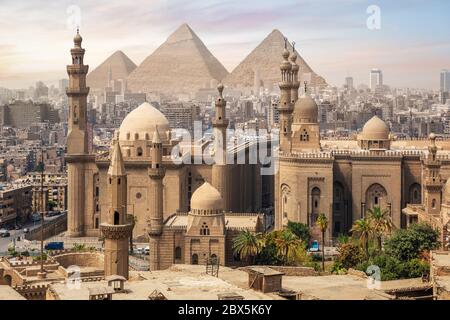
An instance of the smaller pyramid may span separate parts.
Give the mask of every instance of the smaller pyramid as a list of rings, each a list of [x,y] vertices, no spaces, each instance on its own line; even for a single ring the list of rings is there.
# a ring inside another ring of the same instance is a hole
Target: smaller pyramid
[[[238,87],[241,86],[248,87],[254,85],[255,77],[255,71],[256,69],[258,79],[263,82],[265,87],[269,87],[278,84],[281,78],[280,69],[280,64],[282,60],[282,53],[284,49],[284,36],[279,30],[274,29],[224,80],[225,84]],[[299,80],[306,80],[314,87],[324,87],[328,84],[321,76],[317,75],[296,50],[297,56],[297,63],[299,66]],[[288,50],[292,53],[292,45],[288,42]]]
[[[87,85],[93,90],[103,90],[107,85],[108,77],[108,73],[111,72],[111,79],[114,80],[122,79],[126,79],[131,72],[137,67],[133,61],[125,54],[121,51],[116,51],[101,64],[87,75]]]

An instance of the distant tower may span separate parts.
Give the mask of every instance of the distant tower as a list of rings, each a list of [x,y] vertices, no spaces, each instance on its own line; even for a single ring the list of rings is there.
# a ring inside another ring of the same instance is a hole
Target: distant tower
[[[214,158],[215,162],[212,168],[212,184],[220,193],[223,199],[224,207],[225,212],[230,210],[230,194],[229,185],[230,175],[228,171],[230,167],[227,163],[227,139],[226,132],[229,122],[226,116],[226,102],[223,96],[223,85],[219,84],[217,88],[219,92],[219,96],[215,103],[215,117],[212,122],[214,137]]]
[[[111,65],[108,70],[107,79],[107,83],[106,88],[108,88],[112,87],[112,70]]]
[[[129,240],[132,232],[133,224],[128,221],[126,209],[127,207],[127,177],[125,171],[120,145],[117,137],[114,142],[114,148],[112,153],[110,166],[108,172],[108,194],[111,200],[111,205],[108,212],[107,221],[101,224],[100,228],[105,240],[104,249],[104,266],[105,276],[114,275],[119,275],[128,279],[128,272],[129,266],[128,262],[129,254]]]
[[[259,70],[260,69],[256,68],[254,70],[254,96],[259,97],[260,95],[260,84],[261,82],[260,77]]]
[[[283,60],[280,66],[281,74],[281,82],[279,83],[280,93],[279,115],[280,137],[280,150],[283,152],[290,152],[291,144],[291,140],[292,130],[291,126],[292,122],[292,114],[293,110],[291,100],[292,76],[292,65],[289,61],[289,52],[287,49],[287,39],[285,39],[285,48],[282,55],[283,56]]]
[[[437,151],[437,147],[435,143],[436,137],[434,133],[430,133],[430,145],[428,148],[428,154],[423,163],[424,167],[423,172],[424,198],[424,204],[428,213],[436,216],[440,215],[441,207],[441,193],[443,184],[441,178],[440,173],[441,161],[436,157]]]
[[[85,171],[89,162],[94,162],[94,157],[89,155],[88,144],[87,111],[87,97],[89,89],[86,85],[86,76],[88,72],[88,65],[83,65],[83,61],[85,50],[81,48],[82,38],[77,29],[77,33],[74,39],[74,48],[71,49],[72,61],[72,65],[67,65],[67,70],[69,77],[69,85],[66,89],[69,102],[68,129],[67,142],[67,153],[66,158],[68,169],[68,235],[75,237],[83,236],[83,229],[85,225],[85,207],[87,199],[85,199]]]
[[[163,225],[163,179],[165,175],[165,170],[162,166],[162,144],[157,127],[156,126],[152,139],[151,162],[151,166],[148,171],[151,183],[151,188],[150,193],[152,197],[150,204],[150,216],[148,230],[150,255],[149,259],[150,265],[150,270],[160,270],[160,258],[161,252],[159,252],[159,246]]]
[[[291,101],[292,105],[296,105],[295,104],[298,99],[298,92],[300,85],[300,83],[298,77],[299,70],[299,66],[296,62],[297,59],[297,55],[295,49],[295,42],[292,43],[293,51],[290,57],[290,58],[292,65],[292,78],[291,97]]]

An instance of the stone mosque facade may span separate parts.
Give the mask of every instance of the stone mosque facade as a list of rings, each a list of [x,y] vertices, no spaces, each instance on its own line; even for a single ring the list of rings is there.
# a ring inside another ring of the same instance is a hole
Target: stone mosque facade
[[[290,221],[302,222],[310,226],[313,236],[319,238],[319,233],[315,224],[318,214],[324,213],[330,221],[326,236],[328,240],[348,232],[355,221],[364,217],[368,209],[379,207],[389,211],[395,228],[405,227],[413,221],[428,221],[440,230],[443,246],[447,247],[449,242],[447,229],[449,225],[448,205],[450,201],[450,191],[443,192],[443,184],[446,180],[450,187],[450,145],[448,140],[439,140],[432,134],[429,140],[396,140],[386,123],[376,116],[369,120],[355,139],[345,140],[322,140],[320,136],[317,104],[307,92],[306,84],[303,96],[298,97],[299,84],[295,53],[291,54],[285,49],[280,67],[282,78],[280,84],[280,134],[279,169],[275,177],[275,227],[280,230]]]
[[[276,173],[272,176],[261,176],[260,164],[225,164],[226,156],[244,150],[248,156],[248,144],[226,150],[226,130],[228,122],[222,84],[218,86],[219,94],[215,104],[215,117],[212,122],[215,138],[213,142],[205,141],[199,145],[203,150],[211,144],[216,155],[214,164],[194,161],[194,145],[182,148],[181,157],[190,161],[177,164],[172,161],[171,154],[180,141],[172,137],[168,121],[162,113],[146,101],[126,116],[111,144],[111,150],[103,154],[91,154],[86,112],[89,89],[86,85],[88,66],[83,63],[85,50],[81,47],[82,37],[77,33],[71,50],[72,64],[67,66],[69,107],[67,147],[68,187],[68,237],[101,236],[105,238],[105,270],[107,274],[128,275],[128,250],[125,245],[130,239],[150,241],[150,270],[165,269],[176,263],[203,264],[209,258],[217,258],[221,264],[231,265],[242,263],[232,253],[232,240],[242,229],[260,233],[266,230],[265,217],[261,214],[264,201],[273,196],[275,212],[275,229],[281,229],[290,221],[301,222],[310,226],[313,237],[319,236],[314,223],[321,212],[328,217],[330,226],[326,234],[327,241],[349,231],[354,221],[364,217],[368,209],[378,206],[389,211],[395,227],[405,227],[412,222],[425,220],[440,229],[444,246],[448,241],[447,231],[450,208],[450,187],[444,187],[445,181],[450,185],[450,142],[431,136],[429,140],[404,141],[395,139],[386,124],[376,116],[367,122],[355,140],[325,140],[320,137],[317,105],[305,86],[304,94],[299,97],[298,67],[295,54],[286,50],[282,53],[279,116],[279,147]]]

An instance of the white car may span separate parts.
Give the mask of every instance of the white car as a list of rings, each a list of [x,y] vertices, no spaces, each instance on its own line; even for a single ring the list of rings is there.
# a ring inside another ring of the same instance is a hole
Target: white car
[[[146,246],[144,249],[144,253],[145,255],[149,255],[150,251],[149,246]]]
[[[23,231],[24,233],[28,233],[29,231],[29,229],[28,228],[24,228]]]

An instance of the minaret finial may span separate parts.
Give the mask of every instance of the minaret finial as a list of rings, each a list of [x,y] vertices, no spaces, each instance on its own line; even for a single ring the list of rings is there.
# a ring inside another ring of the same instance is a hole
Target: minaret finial
[[[219,85],[217,87],[220,97],[223,98],[223,93],[224,87],[222,83],[219,83]]]
[[[307,81],[304,81],[304,91],[306,95],[307,92]]]
[[[79,26],[77,26],[77,34],[79,34]]]
[[[295,54],[295,41],[293,41],[292,44],[293,51]]]
[[[287,39],[288,41],[287,37],[284,37],[284,46],[286,50],[287,48]]]

